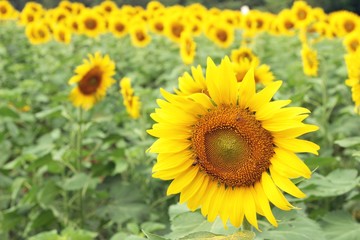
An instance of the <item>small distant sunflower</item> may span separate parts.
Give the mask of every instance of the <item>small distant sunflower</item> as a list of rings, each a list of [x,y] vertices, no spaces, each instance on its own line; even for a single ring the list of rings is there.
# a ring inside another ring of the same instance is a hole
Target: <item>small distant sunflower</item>
[[[108,28],[111,33],[120,38],[125,36],[129,32],[128,19],[124,17],[119,17],[115,15],[111,15],[109,19],[109,24]]]
[[[166,18],[165,32],[166,36],[172,40],[177,43],[180,43],[181,33],[186,30],[186,26],[179,16],[174,16],[170,17],[170,16]]]
[[[294,30],[296,23],[296,19],[292,13],[289,9],[284,9],[278,14],[277,19],[277,25],[281,34],[290,36],[294,35]]]
[[[77,18],[79,30],[82,33],[90,37],[95,37],[105,32],[106,28],[106,23],[104,19],[97,11],[89,9],[86,9],[81,11],[81,13]]]
[[[231,58],[232,62],[241,64],[242,62],[247,60],[248,61],[251,63],[254,63],[254,66],[258,66],[260,62],[259,58],[254,54],[250,48],[243,46],[238,49],[232,50],[231,54]]]
[[[150,29],[155,33],[159,34],[163,34],[165,30],[165,17],[160,15],[158,16],[159,15],[155,16],[149,21],[149,23]]]
[[[222,48],[226,48],[230,47],[234,40],[234,27],[225,22],[221,22],[223,23],[214,23],[214,24],[209,33],[210,39],[217,45]]]
[[[55,40],[62,43],[69,44],[71,41],[71,31],[68,27],[63,24],[57,24],[53,29],[53,36]]]
[[[133,24],[131,28],[130,27],[130,32],[131,40],[132,44],[136,47],[140,47],[141,48],[147,46],[151,41],[151,37],[148,32],[145,24]]]
[[[358,15],[354,13],[347,11],[339,11],[337,12],[333,12],[330,16],[330,23],[332,24],[335,29],[337,36],[345,36],[351,32],[355,32],[360,30],[360,19]]]
[[[318,74],[318,65],[319,65],[317,57],[317,51],[313,49],[310,48],[307,44],[303,44],[302,47],[301,53],[303,68],[304,74],[308,76],[317,76]]]
[[[256,83],[260,83],[264,85],[267,85],[275,80],[275,78],[268,65],[264,64],[258,65],[257,66],[255,62],[251,62],[247,59],[245,59],[239,63],[234,62],[233,65],[235,74],[238,82],[244,81],[243,80],[247,72],[252,68],[254,68],[254,78]]]
[[[17,13],[15,9],[13,7],[10,2],[6,1],[0,1],[0,20],[6,20],[13,19],[16,13]]]
[[[193,63],[196,51],[196,44],[192,37],[192,35],[188,32],[184,32],[183,34],[182,32],[180,43],[180,55],[182,59],[185,64],[191,64]]]
[[[114,2],[110,0],[108,0],[101,2],[101,4],[99,6],[102,12],[106,14],[110,14],[118,9],[118,8],[115,2]]]
[[[127,111],[131,118],[135,119],[139,118],[140,114],[141,103],[138,96],[134,96],[134,91],[131,85],[131,81],[130,78],[125,77],[123,78],[122,78],[120,82],[120,86],[121,90],[120,91],[123,97],[123,103],[126,108]]]
[[[296,27],[298,28],[302,28],[308,26],[314,19],[312,13],[312,8],[304,1],[295,1],[291,9],[292,12],[294,17],[296,20]]]
[[[360,65],[358,60],[360,56],[360,48],[355,52],[346,54],[345,57],[345,61],[347,68],[348,74],[348,78],[345,83],[349,86],[351,87],[352,97],[353,102],[354,100],[355,106],[355,112],[359,114],[360,114]]]
[[[77,86],[72,90],[70,94],[70,98],[74,106],[83,108],[83,109],[87,110],[91,108],[106,95],[107,90],[115,81],[112,77],[115,73],[115,66],[114,62],[106,54],[103,58],[98,52],[93,55],[89,54],[88,59],[84,59],[83,64],[78,66],[75,70],[76,75],[75,75],[69,80],[69,84],[77,84]]]
[[[345,47],[347,51],[347,52],[351,53],[355,53],[360,46],[360,32],[356,32],[358,31],[354,32],[353,32],[345,36],[344,41],[343,39],[343,44]]]
[[[25,33],[30,43],[35,45],[38,44],[42,44],[47,42],[51,40],[51,34],[47,24],[43,21],[35,21],[37,22],[33,22],[26,25]]]
[[[167,195],[180,193],[180,203],[186,202],[190,210],[194,210],[201,206],[201,212],[209,221],[213,221],[219,215],[225,226],[229,218],[231,224],[239,228],[245,217],[251,225],[258,229],[257,214],[263,215],[274,226],[278,225],[270,206],[270,202],[282,210],[289,210],[293,207],[284,196],[281,190],[290,194],[297,198],[302,198],[306,195],[289,179],[299,177],[310,178],[311,172],[305,164],[294,153],[305,152],[318,154],[319,146],[309,141],[297,139],[300,135],[318,130],[317,126],[306,124],[302,122],[309,114],[309,109],[298,107],[286,107],[291,100],[270,101],[281,85],[280,81],[272,83],[259,92],[256,92],[253,70],[250,69],[241,83],[237,82],[231,63],[226,57],[218,67],[208,58],[205,83],[207,88],[206,92],[182,96],[172,94],[161,90],[165,100],[157,100],[159,106],[151,116],[156,123],[147,133],[158,138],[148,150],[153,153],[158,153],[157,162],[153,168],[153,177],[172,181],[167,191]]]

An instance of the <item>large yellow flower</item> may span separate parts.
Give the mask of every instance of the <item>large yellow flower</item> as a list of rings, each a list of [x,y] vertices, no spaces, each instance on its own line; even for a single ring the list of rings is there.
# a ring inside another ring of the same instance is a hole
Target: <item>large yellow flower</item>
[[[140,111],[141,103],[138,96],[134,96],[134,90],[131,85],[131,81],[130,78],[125,77],[121,79],[120,84],[119,84],[121,89],[120,92],[122,94],[123,98],[123,103],[126,108],[126,110],[130,116],[131,118],[135,119],[139,118],[140,114]]]
[[[92,108],[94,104],[102,99],[106,94],[107,89],[116,81],[112,77],[115,73],[115,66],[114,62],[106,54],[103,58],[100,53],[96,52],[94,55],[88,54],[89,59],[84,59],[84,63],[76,68],[75,71],[76,75],[75,75],[69,80],[69,84],[77,84],[77,86],[71,91],[70,98],[73,103],[75,107],[81,107],[86,110]]]
[[[300,152],[318,153],[319,146],[309,141],[297,139],[300,135],[317,130],[316,126],[301,122],[308,116],[309,110],[301,107],[284,107],[289,104],[290,100],[270,101],[281,85],[281,81],[273,82],[259,92],[256,92],[254,73],[251,68],[242,82],[238,83],[230,61],[227,57],[217,67],[209,57],[207,65],[205,82],[207,91],[181,96],[172,94],[161,90],[165,100],[157,100],[159,106],[151,116],[157,123],[147,132],[158,139],[148,150],[153,153],[158,153],[157,162],[153,168],[153,177],[172,181],[167,191],[167,195],[180,193],[180,203],[187,202],[188,207],[193,211],[201,206],[201,212],[211,222],[219,215],[225,225],[229,218],[232,225],[238,227],[242,224],[244,216],[254,227],[258,228],[257,213],[264,216],[272,225],[277,226],[277,222],[271,211],[270,203],[283,210],[289,210],[293,207],[284,196],[281,190],[299,198],[306,196],[290,179],[300,177],[310,178],[311,172],[305,164],[294,154]],[[196,74],[194,78],[200,77]]]
[[[301,53],[303,68],[304,74],[308,76],[317,76],[318,74],[318,65],[319,65],[317,57],[317,51],[311,48],[306,44],[303,44],[302,47]]]

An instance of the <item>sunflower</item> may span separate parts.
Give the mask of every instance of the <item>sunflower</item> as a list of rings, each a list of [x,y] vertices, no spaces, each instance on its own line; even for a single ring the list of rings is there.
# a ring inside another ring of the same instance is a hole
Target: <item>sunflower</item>
[[[181,20],[180,16],[174,15],[176,16],[168,16],[165,22],[166,23],[164,32],[167,37],[177,43],[181,43],[180,42],[181,33],[186,30],[186,26],[184,22],[182,21]]]
[[[0,1],[0,20],[6,20],[13,19],[17,13],[17,12],[13,7],[10,2],[6,1]]]
[[[244,81],[243,80],[247,72],[253,67],[254,69],[254,78],[256,83],[260,83],[264,85],[268,85],[269,83],[273,82],[275,78],[268,65],[264,64],[258,65],[255,61],[251,62],[247,59],[245,59],[240,62],[241,63],[233,62],[233,68],[238,82]]]
[[[26,25],[25,33],[30,43],[35,45],[38,44],[42,44],[47,42],[51,40],[51,34],[47,24],[43,21],[40,20],[40,21],[33,22]]]
[[[250,48],[246,47],[243,46],[238,49],[232,50],[231,54],[231,58],[232,62],[240,64],[244,61],[247,60],[251,63],[254,63],[254,66],[258,66],[260,62],[260,61],[256,55],[254,54]]]
[[[109,14],[117,10],[118,8],[115,2],[114,2],[110,0],[105,0],[107,1],[103,1],[99,6],[101,11],[102,12],[106,14]]]
[[[79,31],[84,34],[90,37],[95,37],[100,34],[106,31],[106,23],[104,19],[97,11],[90,9],[86,9],[81,11],[81,13],[78,17],[78,21]]]
[[[159,34],[163,34],[164,33],[165,25],[165,17],[161,15],[156,15],[150,20],[149,21],[149,26],[151,30],[155,33]]]
[[[58,24],[53,27],[53,35],[55,40],[62,43],[69,44],[71,41],[71,30],[63,24]]]
[[[337,11],[339,12],[335,12],[330,15],[330,23],[332,24],[335,29],[337,36],[344,36],[352,32],[354,32],[359,31],[360,27],[360,19],[358,15],[354,13],[347,11]]]
[[[347,51],[347,52],[351,53],[355,53],[359,48],[360,44],[360,32],[353,32],[347,35],[346,35],[343,41],[343,45],[344,45]]]
[[[192,37],[190,32],[183,32],[181,36],[180,45],[180,55],[182,59],[185,64],[189,64],[193,63],[196,51],[196,44]]]
[[[277,25],[280,33],[284,35],[290,36],[294,35],[294,30],[296,22],[296,20],[294,16],[290,10],[288,9],[284,9],[278,14],[277,19]]]
[[[312,13],[312,8],[304,1],[295,1],[291,9],[292,12],[294,17],[296,20],[296,27],[298,28],[302,28],[308,26],[314,19]]]
[[[99,52],[98,52],[93,55],[89,54],[87,59],[85,59],[82,65],[78,66],[75,70],[76,75],[75,75],[69,80],[69,84],[73,84],[77,83],[77,87],[72,90],[70,94],[70,98],[74,106],[81,107],[86,110],[92,108],[94,104],[102,99],[106,94],[107,89],[116,81],[112,77],[115,73],[115,66],[114,62],[106,54],[103,58]]]
[[[310,76],[317,76],[318,74],[318,65],[319,65],[317,57],[317,51],[313,49],[310,48],[307,44],[303,44],[302,47],[301,54],[303,66],[303,70],[305,75]]]
[[[209,36],[212,41],[217,45],[222,48],[226,48],[230,47],[234,40],[234,27],[225,22],[215,22],[213,26],[209,31]]]
[[[319,146],[309,141],[297,139],[300,135],[317,130],[317,126],[306,124],[302,122],[308,115],[309,109],[298,107],[284,107],[289,104],[290,100],[270,101],[281,85],[280,80],[271,84],[256,94],[254,76],[251,68],[241,83],[237,82],[231,63],[228,58],[224,59],[218,67],[208,58],[205,83],[207,88],[207,92],[181,96],[176,95],[160,90],[166,100],[158,100],[159,108],[150,116],[157,122],[147,133],[158,138],[148,150],[153,153],[158,153],[157,163],[153,166],[153,177],[172,181],[167,191],[167,195],[180,193],[180,203],[186,202],[189,209],[193,211],[201,205],[201,213],[213,222],[218,215],[225,225],[229,218],[232,225],[239,227],[245,217],[249,223],[258,229],[257,213],[266,217],[272,225],[277,226],[277,222],[271,211],[270,202],[282,210],[289,210],[294,208],[283,195],[281,190],[299,198],[305,198],[305,194],[289,179],[299,177],[310,178],[311,172],[305,164],[294,154],[300,152],[318,153]]]
[[[126,108],[127,111],[131,118],[135,119],[139,118],[140,114],[140,111],[141,103],[138,96],[134,96],[134,91],[131,85],[131,81],[129,78],[125,77],[121,79],[120,84],[119,84],[121,89],[120,92],[122,94],[123,98],[123,103]]]
[[[345,83],[349,86],[351,87],[352,97],[353,100],[355,104],[355,112],[359,113],[360,115],[360,65],[358,60],[360,56],[360,48],[358,48],[358,50],[352,53],[349,53],[345,55],[345,61],[348,73],[348,78]]]
[[[130,30],[131,41],[132,43],[135,47],[139,47],[141,48],[147,46],[151,41],[151,37],[148,33],[145,23],[136,23],[138,24],[133,24]]]
[[[120,17],[115,15],[111,15],[108,21],[109,21],[109,25],[108,27],[109,31],[115,35],[115,36],[120,38],[125,36],[129,32],[128,19],[124,17]]]

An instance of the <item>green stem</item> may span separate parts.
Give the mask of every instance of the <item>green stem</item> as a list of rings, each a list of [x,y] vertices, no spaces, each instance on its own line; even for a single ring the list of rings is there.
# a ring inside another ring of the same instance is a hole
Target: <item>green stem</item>
[[[242,230],[245,231],[251,231],[251,232],[253,231],[252,226],[244,216],[242,227]]]
[[[76,148],[77,156],[77,170],[80,174],[82,171],[82,135],[83,115],[83,111],[80,107],[79,110],[78,124],[77,141],[77,150]],[[84,223],[84,205],[83,198],[82,189],[80,189],[78,195],[79,193],[79,203],[80,215],[81,223],[80,221],[80,226],[83,227]]]

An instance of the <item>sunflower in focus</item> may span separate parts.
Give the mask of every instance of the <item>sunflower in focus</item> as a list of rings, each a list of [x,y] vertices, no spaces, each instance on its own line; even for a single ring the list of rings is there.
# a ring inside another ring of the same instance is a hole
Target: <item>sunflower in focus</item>
[[[359,48],[360,44],[360,32],[356,31],[357,32],[353,32],[345,36],[344,41],[343,39],[343,44],[345,47],[347,51],[347,52],[351,53],[355,53]]]
[[[126,108],[127,111],[131,118],[135,119],[139,118],[140,114],[140,111],[141,103],[138,96],[134,96],[134,91],[131,85],[131,81],[130,78],[125,77],[121,79],[120,84],[120,89],[121,87],[120,93],[122,94],[123,98],[123,103]]]
[[[348,78],[345,82],[347,86],[351,87],[352,97],[353,102],[354,100],[355,106],[355,112],[359,114],[360,114],[360,65],[358,60],[360,56],[360,48],[358,48],[358,50],[352,53],[349,53],[345,55],[345,61],[347,69],[348,74]]]
[[[95,10],[89,9],[85,9],[83,10],[82,10],[80,15],[77,18],[78,23],[79,31],[80,32],[90,37],[95,37],[102,33],[104,33],[106,29],[106,24],[105,20],[102,15]]]
[[[189,32],[183,32],[181,36],[180,45],[180,55],[184,63],[188,65],[193,63],[196,52],[196,44],[192,37],[191,33]]]
[[[304,74],[308,76],[317,76],[318,74],[318,65],[319,65],[317,57],[317,51],[313,49],[310,48],[307,44],[303,44],[302,47],[301,53],[303,68]]]
[[[309,114],[309,109],[298,107],[286,107],[291,100],[270,101],[281,85],[280,81],[271,83],[260,92],[256,92],[253,69],[249,70],[242,82],[238,84],[230,62],[227,57],[217,67],[209,57],[207,64],[205,83],[207,87],[207,92],[181,96],[160,90],[165,100],[158,99],[159,106],[151,116],[156,123],[147,133],[158,138],[148,150],[153,153],[158,153],[157,162],[153,168],[153,177],[172,181],[167,191],[168,195],[180,193],[180,203],[186,202],[189,209],[193,211],[201,206],[201,212],[211,223],[219,215],[225,226],[229,218],[231,224],[238,228],[242,223],[244,218],[258,230],[257,214],[263,215],[272,225],[277,226],[278,224],[271,210],[270,203],[283,210],[290,210],[294,208],[283,195],[282,190],[297,198],[302,198],[306,195],[289,179],[300,177],[310,178],[311,172],[307,166],[294,153],[305,152],[318,154],[319,146],[309,141],[297,139],[300,135],[318,130],[317,126],[306,124],[302,122]]]
[[[108,55],[103,56],[98,52],[93,55],[89,54],[88,59],[84,59],[83,64],[78,66],[75,70],[75,75],[69,80],[69,84],[77,84],[77,86],[71,91],[70,95],[70,99],[74,106],[83,108],[83,109],[87,110],[91,108],[99,101],[105,97],[107,89],[116,81],[112,77],[115,73],[115,66],[114,62],[110,59]]]
[[[151,41],[151,37],[148,32],[145,24],[143,23],[135,23],[137,24],[132,24],[132,28],[131,26],[130,31],[131,40],[132,44],[136,47],[140,47],[141,48],[147,46]]]

